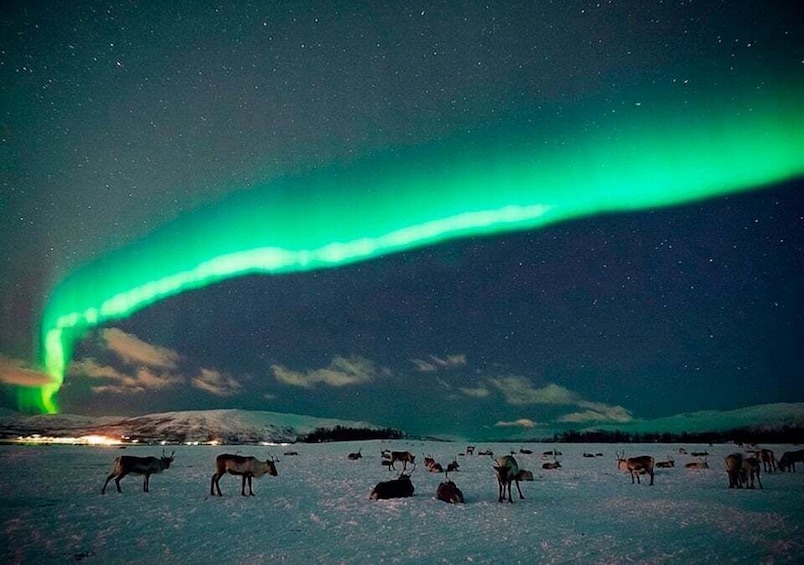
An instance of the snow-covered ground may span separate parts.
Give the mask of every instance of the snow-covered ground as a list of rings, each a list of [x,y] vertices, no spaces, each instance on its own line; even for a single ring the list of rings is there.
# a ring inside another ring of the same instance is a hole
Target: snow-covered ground
[[[264,447],[177,447],[173,467],[151,478],[151,493],[142,493],[142,477],[128,476],[122,482],[123,494],[116,493],[112,482],[106,495],[99,494],[114,458],[120,455],[160,455],[161,447],[104,448],[59,446],[0,446],[0,518],[4,543],[0,544],[0,563],[80,562],[89,564],[130,563],[401,563],[804,563],[804,468],[797,473],[762,474],[764,490],[728,490],[722,457],[736,450],[733,445],[683,446],[691,450],[709,450],[710,470],[686,470],[682,466],[695,458],[678,454],[679,445],[616,445],[477,444],[478,449],[491,448],[499,455],[524,446],[534,451],[534,455],[516,455],[521,467],[533,470],[536,481],[521,484],[526,499],[500,504],[489,457],[459,456],[460,471],[451,476],[466,495],[465,505],[451,506],[433,498],[442,475],[430,474],[420,463],[412,476],[416,491],[414,498],[371,502],[368,495],[375,484],[392,476],[380,463],[380,449],[412,450],[420,461],[428,453],[445,465],[465,449],[464,443],[372,442]],[[267,457],[269,453],[279,456],[278,476],[254,480],[255,497],[241,497],[239,477],[222,478],[223,498],[208,496],[215,455],[226,452]],[[616,470],[614,451],[623,447],[629,456],[649,454],[660,460],[672,454],[677,467],[657,470],[655,486],[632,484],[628,475]],[[560,448],[562,469],[542,471],[540,452]],[[365,458],[351,462],[345,455],[361,448]],[[604,457],[584,458],[582,452],[603,452]],[[769,446],[779,455],[793,446]],[[298,456],[282,455],[294,449]]]

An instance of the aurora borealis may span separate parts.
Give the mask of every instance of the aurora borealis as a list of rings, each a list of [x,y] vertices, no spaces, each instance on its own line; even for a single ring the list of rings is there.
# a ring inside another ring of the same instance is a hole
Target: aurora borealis
[[[12,357],[27,356],[25,367],[50,376],[49,384],[15,387],[22,408],[55,412],[57,395],[80,341],[145,309],[158,317],[161,301],[193,290],[193,297],[232,278],[257,274],[311,276],[320,268],[333,269],[465,238],[496,238],[512,232],[547,231],[562,223],[614,213],[635,213],[681,204],[706,206],[709,199],[773,193],[781,183],[796,182],[804,173],[804,122],[801,36],[786,13],[730,6],[721,13],[683,5],[682,16],[659,3],[642,11],[664,39],[638,27],[620,43],[601,43],[636,15],[623,6],[589,8],[580,3],[557,8],[464,7],[380,12],[312,3],[297,10],[245,5],[225,14],[199,7],[184,15],[168,10],[111,8],[79,22],[98,21],[96,48],[128,46],[106,72],[74,67],[98,91],[62,94],[83,119],[63,128],[67,140],[47,141],[55,160],[59,147],[86,155],[82,160],[50,165],[49,192],[33,181],[42,173],[20,159],[27,151],[18,138],[4,140],[12,191],[3,213],[30,214],[49,227],[19,246],[8,244],[18,232],[8,227],[7,265],[23,264],[56,238],[61,255],[42,262],[38,294],[28,312],[39,335],[28,342],[15,336],[0,352]],[[9,60],[49,56],[69,68],[76,49],[69,27],[21,6],[5,17]],[[22,110],[6,122],[7,132],[35,128],[38,120],[16,121],[51,95],[47,86],[24,107],[25,78],[15,78],[4,99]],[[188,60],[165,34],[146,46],[140,34],[153,18],[180,21],[177,34],[204,56]],[[485,399],[495,387],[507,395],[524,365],[475,381],[445,385]],[[603,414],[621,406],[593,401],[589,392],[573,394],[569,378],[558,402],[532,402],[576,407]],[[99,215],[41,212],[61,197],[56,192],[73,194]],[[465,358],[458,338],[452,351],[434,342],[415,358]],[[25,41],[33,22],[60,30],[46,47]],[[290,372],[278,352],[264,365],[265,380],[281,382]],[[316,354],[322,358],[367,360],[368,351],[346,351],[343,345]],[[6,313],[19,308],[18,276],[2,294]],[[565,48],[573,19],[581,26],[577,53]],[[373,22],[375,37],[345,30],[356,21]],[[122,70],[128,72],[116,86],[103,90],[103,76]],[[362,42],[383,53],[382,65],[354,46]],[[219,30],[207,40],[190,34],[194,26]],[[101,126],[97,99],[114,111]],[[387,366],[380,352],[371,351],[371,366]],[[165,99],[177,104],[177,117],[165,113]],[[162,56],[170,63],[158,72],[151,65]],[[415,73],[421,81],[399,81],[398,74]],[[100,191],[81,188],[86,181],[108,187]],[[453,53],[455,67],[444,66],[443,53]],[[448,34],[463,17],[465,33]],[[422,35],[432,35],[436,46],[420,44]],[[73,121],[51,109],[52,121]],[[46,169],[48,154],[31,159]],[[147,147],[155,143],[166,148],[162,156]],[[463,100],[463,112],[452,113],[457,100]],[[531,383],[531,391],[557,391]],[[10,29],[26,30],[12,42]],[[348,364],[354,383],[361,372]],[[255,115],[263,130],[248,123]],[[114,194],[128,194],[130,205]],[[306,119],[320,130],[301,126]],[[552,61],[567,65],[561,73]]]

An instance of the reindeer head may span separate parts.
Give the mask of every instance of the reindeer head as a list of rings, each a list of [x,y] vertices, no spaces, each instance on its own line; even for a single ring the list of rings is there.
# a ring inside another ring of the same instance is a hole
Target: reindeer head
[[[168,469],[171,463],[173,462],[174,458],[175,451],[171,452],[170,456],[166,456],[165,453],[164,449],[163,449],[161,457],[161,464],[163,468],[164,469]]]
[[[266,460],[266,464],[268,465],[268,474],[272,476],[276,476],[278,475],[275,463],[279,461],[279,460],[275,458],[272,454],[269,453],[270,459]]]

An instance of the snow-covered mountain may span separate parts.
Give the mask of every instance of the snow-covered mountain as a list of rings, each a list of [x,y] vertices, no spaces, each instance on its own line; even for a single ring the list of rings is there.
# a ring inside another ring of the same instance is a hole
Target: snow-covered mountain
[[[222,443],[292,442],[318,428],[332,428],[337,427],[379,429],[376,425],[366,422],[320,418],[308,416],[261,411],[227,410],[216,410],[168,412],[134,417],[92,417],[72,415],[47,415],[27,416],[19,414],[0,414],[0,437],[12,437],[36,434],[63,437],[97,434],[113,437],[124,436],[142,441],[201,442],[216,440]]]
[[[719,411],[711,410],[679,414],[667,417],[652,419],[642,419],[623,424],[622,423],[591,426],[588,429],[618,430],[635,433],[681,433],[718,432],[744,428],[761,429],[778,429],[786,426],[804,428],[804,403],[778,403],[758,405],[727,411]]]

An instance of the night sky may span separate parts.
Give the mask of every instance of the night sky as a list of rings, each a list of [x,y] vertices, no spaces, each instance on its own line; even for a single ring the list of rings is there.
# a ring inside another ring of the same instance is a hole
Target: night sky
[[[804,402],[802,308],[804,275],[804,121],[804,20],[789,4],[670,2],[381,4],[352,2],[204,3],[11,2],[0,10],[0,266],[0,401],[15,409],[20,388],[48,383],[40,329],[48,302],[60,314],[61,294],[102,294],[109,282],[149,276],[247,248],[251,233],[267,246],[290,234],[303,246],[320,238],[357,237],[400,221],[431,221],[426,211],[475,212],[491,201],[520,205],[543,201],[560,210],[549,222],[455,234],[321,269],[222,277],[82,330],[56,402],[62,412],[130,415],[171,410],[242,408],[371,421],[417,433],[493,436],[654,418],[701,410],[725,410],[777,402]],[[653,172],[664,195],[649,206],[644,171]],[[681,196],[696,177],[712,178],[710,193]],[[532,190],[522,178],[539,170],[556,184]],[[690,171],[685,152],[700,154],[716,144],[704,167]],[[603,170],[614,179],[612,187],[591,186]],[[633,179],[612,206],[618,179]],[[523,155],[538,155],[517,170]]]

